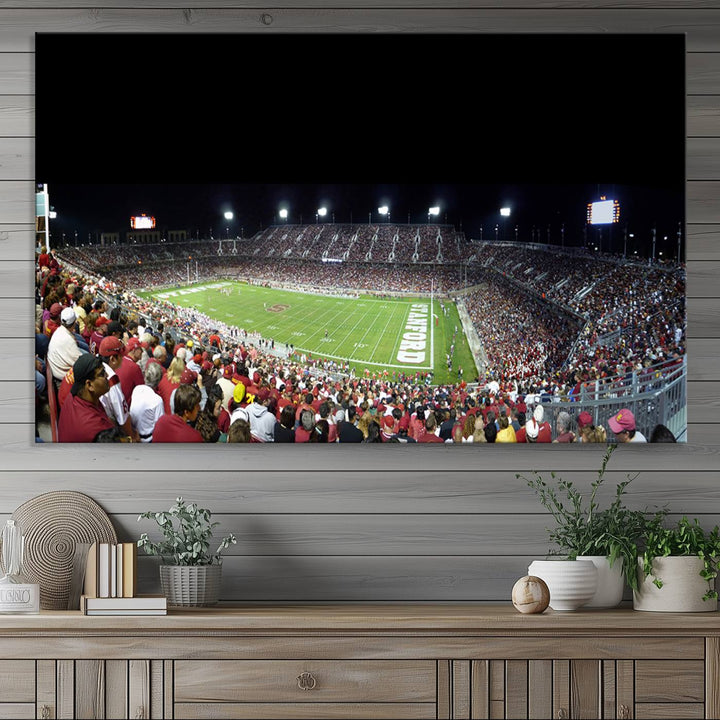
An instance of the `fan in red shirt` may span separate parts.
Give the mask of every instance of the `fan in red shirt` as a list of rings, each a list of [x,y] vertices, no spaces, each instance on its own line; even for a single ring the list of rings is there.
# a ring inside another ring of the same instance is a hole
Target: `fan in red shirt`
[[[550,424],[544,420],[544,411],[541,405],[537,405],[533,411],[533,415],[523,428],[516,432],[516,442],[545,443],[552,443],[552,430]]]
[[[99,433],[116,427],[115,423],[110,419],[100,401],[101,396],[108,392],[109,384],[102,359],[85,352],[73,365],[73,384],[69,395],[63,404],[58,423],[58,441],[66,443],[73,442],[93,442]]]
[[[144,376],[142,371],[137,363],[142,355],[142,349],[139,339],[135,337],[131,337],[125,346],[121,365],[115,371],[120,379],[121,388],[127,404],[130,407],[132,392],[136,386],[144,384]]]
[[[171,415],[165,414],[158,419],[153,432],[152,443],[169,443],[204,442],[203,437],[199,431],[192,427],[200,411],[201,393],[200,389],[194,384],[181,384],[176,389],[174,399],[175,413]]]
[[[427,415],[425,422],[425,432],[418,437],[416,436],[417,443],[442,443],[445,441],[436,434],[437,424],[434,412],[431,410]]]

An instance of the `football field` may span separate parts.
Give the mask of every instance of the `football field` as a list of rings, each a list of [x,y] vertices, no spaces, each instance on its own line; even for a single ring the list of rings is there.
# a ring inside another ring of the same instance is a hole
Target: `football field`
[[[224,281],[215,283],[198,284],[140,294],[181,306],[194,308],[213,319],[275,341],[276,350],[292,345],[296,352],[346,363],[359,375],[387,370],[388,376],[433,371],[433,383],[457,382],[458,368],[462,366],[465,380],[475,379],[475,368],[454,304],[446,302],[444,312],[439,302],[426,297],[404,298],[379,298],[368,296],[353,298],[318,295]],[[448,370],[447,357],[452,347],[452,369]]]

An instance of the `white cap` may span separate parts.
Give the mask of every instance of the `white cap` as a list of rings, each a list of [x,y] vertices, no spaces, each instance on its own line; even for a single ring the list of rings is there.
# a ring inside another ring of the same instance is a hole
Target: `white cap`
[[[533,413],[533,417],[539,425],[543,422],[544,418],[544,411],[542,405],[537,405],[534,409]]]
[[[62,323],[68,325],[73,325],[76,321],[76,315],[74,311],[71,307],[67,307],[62,310],[60,318]]]
[[[526,424],[526,433],[527,437],[534,439],[538,437],[539,431],[539,425],[536,421],[535,418],[531,418]]]

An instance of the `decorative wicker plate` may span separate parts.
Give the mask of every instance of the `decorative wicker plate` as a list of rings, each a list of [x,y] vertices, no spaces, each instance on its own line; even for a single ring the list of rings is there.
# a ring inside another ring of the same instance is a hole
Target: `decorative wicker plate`
[[[116,532],[107,514],[93,499],[84,494],[72,491],[54,491],[39,495],[18,507],[11,517],[19,523],[25,539],[23,568],[27,581],[40,584],[40,608],[50,610],[63,610],[67,608],[73,568],[73,560],[76,543],[108,542],[117,543]]]

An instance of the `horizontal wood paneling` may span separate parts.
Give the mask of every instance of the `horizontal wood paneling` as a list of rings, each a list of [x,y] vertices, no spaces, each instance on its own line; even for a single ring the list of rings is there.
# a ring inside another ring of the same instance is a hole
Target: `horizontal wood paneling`
[[[619,449],[612,459],[607,487],[638,470],[628,501],[636,507],[670,504],[674,512],[700,517],[708,526],[720,520],[720,451],[717,391],[720,383],[720,289],[720,75],[720,7],[716,0],[546,0],[443,3],[439,0],[343,0],[317,3],[305,9],[274,0],[261,6],[244,0],[160,0],[152,3],[82,0],[72,4],[58,0],[0,1],[0,303],[0,362],[3,368],[0,397],[0,522],[26,499],[49,490],[72,489],[92,495],[109,512],[121,535],[132,540],[146,525],[135,520],[140,511],[166,508],[180,494],[211,508],[221,523],[218,532],[237,532],[239,539],[224,564],[223,599],[248,602],[345,601],[377,602],[493,600],[507,604],[512,584],[546,549],[547,514],[515,472],[552,468],[587,491],[601,459],[602,447],[371,447],[286,448],[234,446],[175,449],[161,446],[52,446],[33,443],[32,303],[34,203],[34,52],[36,32],[137,32],[215,33],[234,32],[478,32],[687,33],[687,213],[689,400],[689,444]],[[157,588],[156,560],[141,558],[142,590]],[[663,112],[662,97],[651,111]]]
[[[637,9],[651,12],[661,8],[678,9],[677,0],[528,0],[521,7],[537,10],[544,9],[560,10],[603,9],[614,11],[621,9]],[[447,4],[440,0],[353,0],[333,0],[333,3],[319,2],[312,6],[307,3],[294,3],[295,10],[308,6],[308,14],[324,9],[346,9],[363,11],[382,7],[398,15],[423,8],[447,10]],[[215,8],[245,8],[255,10],[273,8],[287,9],[288,4],[279,0],[259,4],[253,0],[155,0],[152,7],[176,9]],[[518,9],[517,0],[495,0],[481,4],[475,0],[454,0],[452,7],[459,9]],[[68,6],[67,0],[24,0],[23,7],[29,9],[61,9]],[[102,7],[141,10],[148,6],[138,0],[103,0]],[[716,0],[687,0],[682,7],[689,10],[706,9],[717,9]],[[98,3],[87,0],[72,3],[72,7],[83,8],[98,8]],[[11,0],[0,0],[0,8],[16,8],[18,3]]]
[[[696,224],[688,224],[686,228],[687,238],[687,247],[686,252],[688,260],[695,261],[720,259],[720,224]]]
[[[688,96],[687,101],[686,130],[689,138],[698,137],[717,136],[720,132],[720,95],[699,95],[697,96]]]
[[[232,454],[248,470],[242,472],[217,469],[210,475],[200,473],[189,452],[183,473],[158,470],[160,463],[136,454],[132,458],[112,453],[99,457],[86,455],[73,471],[63,469],[63,459],[52,452],[54,472],[41,481],[39,471],[14,471],[7,460],[1,478],[14,479],[2,493],[0,513],[11,514],[15,508],[35,495],[53,490],[72,490],[91,495],[109,514],[127,516],[121,523],[132,528],[139,513],[167,509],[178,495],[206,504],[215,514],[274,515],[280,524],[285,515],[418,515],[422,514],[479,515],[477,535],[486,533],[481,524],[486,516],[498,513],[518,518],[535,513],[546,523],[549,515],[511,467],[526,475],[535,467],[548,478],[554,469],[561,478],[573,481],[581,491],[588,493],[601,458],[597,452],[589,455],[580,447],[561,460],[561,451],[548,449],[546,455],[509,453],[463,453],[450,463],[447,455],[427,454],[422,458],[426,471],[391,469],[393,465],[402,466],[402,461],[388,459],[389,453],[365,454],[367,469],[338,471],[338,466],[357,459],[359,453],[314,454],[315,462],[305,453],[291,457],[280,452],[279,465],[300,464],[308,471],[255,470],[254,466],[266,464],[240,452]],[[617,482],[626,480],[626,474],[639,472],[628,492],[628,503],[638,509],[671,504],[674,513],[710,516],[720,502],[720,469],[687,471],[688,455],[682,446],[656,446],[623,459],[619,449],[611,463],[623,468],[607,472],[606,485],[598,497],[607,500]],[[478,465],[480,456],[484,470],[447,470],[448,465]],[[73,449],[95,451],[95,446],[60,446],[67,458]],[[27,457],[40,456],[53,446],[28,449]],[[204,465],[222,466],[211,454],[204,453]],[[154,447],[155,460],[167,460],[163,447]],[[651,468],[634,471],[627,469],[631,458],[636,466]],[[135,531],[139,536],[140,528],[152,529],[152,524],[137,523]],[[683,497],[677,497],[677,485],[683,485]],[[481,544],[475,552],[484,554]],[[270,531],[264,524],[261,532]]]
[[[29,95],[10,96],[2,94],[3,89],[2,82],[9,83],[10,73],[3,71],[0,75],[0,126],[4,135],[15,140],[27,138],[34,135],[34,98]]]
[[[456,33],[471,32],[494,33],[528,32],[537,33],[579,32],[590,33],[687,33],[687,51],[692,52],[717,52],[720,48],[716,9],[696,8],[690,13],[684,8],[641,10],[632,8],[582,9],[537,8],[530,5],[503,9],[442,7],[413,9],[406,12],[378,7],[355,9],[299,9],[279,8],[268,11],[264,8],[221,8],[218,3],[213,8],[109,8],[96,5],[90,8],[71,7],[32,10],[12,8],[0,9],[0,46],[6,52],[32,52],[35,33],[106,32],[141,32],[222,33],[243,31],[260,32],[417,32]]]
[[[235,514],[213,514],[213,520],[220,523],[214,534],[218,539],[232,532],[239,542],[222,553],[227,557],[235,555],[336,556],[418,556],[438,554],[465,556],[489,555],[494,557],[553,553],[558,551],[549,543],[547,528],[552,528],[552,521],[548,513],[543,512],[535,498],[527,494],[518,498],[518,509],[512,513],[473,511],[473,503],[469,503],[468,512],[447,514],[436,512],[412,513],[360,513],[248,514],[239,509]],[[141,532],[147,532],[153,541],[161,540],[161,534],[151,521],[137,522],[136,515],[110,514],[120,541],[136,541]],[[667,518],[673,525],[685,514],[697,518],[704,527],[712,528],[720,523],[720,514],[710,515],[702,513],[703,502],[696,497],[688,500]],[[640,497],[629,499],[629,505],[643,509],[646,505]],[[232,504],[224,505],[227,513],[233,513]],[[517,533],[517,524],[522,524],[524,533]]]
[[[720,138],[712,137],[703,137],[701,138],[688,138],[686,145],[686,170],[688,180],[711,180],[720,174]]]
[[[359,446],[287,447],[251,445],[206,445],[181,448],[183,471],[240,473],[259,472],[263,478],[269,471],[278,471],[307,480],[306,473],[315,481],[314,472],[335,472],[338,476],[337,486],[343,489],[349,468],[361,468],[366,474],[399,471],[417,473],[420,478],[425,473],[483,472],[496,469],[509,473],[535,468],[569,473],[582,469],[595,471],[600,463],[604,446],[576,445],[517,446],[513,444],[476,447],[444,445],[429,448],[403,445]],[[3,428],[4,470],[14,473],[31,470],[33,487],[46,481],[41,477],[49,466],[55,474],[47,480],[51,485],[54,477],[61,478],[62,467],[78,468],[78,473],[115,470],[120,474],[129,469],[153,471],[152,486],[166,479],[171,483],[180,476],[173,455],[179,448],[160,445],[130,447],[126,444],[83,445],[42,443],[35,446],[32,426],[7,424]],[[691,427],[691,443],[624,447],[614,462],[617,469],[628,472],[669,470],[695,476],[695,471],[715,470],[718,466],[717,427],[702,424],[696,429]],[[195,477],[187,481],[197,488],[201,478]],[[301,483],[295,483],[295,495],[302,492]],[[372,504],[374,498],[368,493],[367,501]]]

